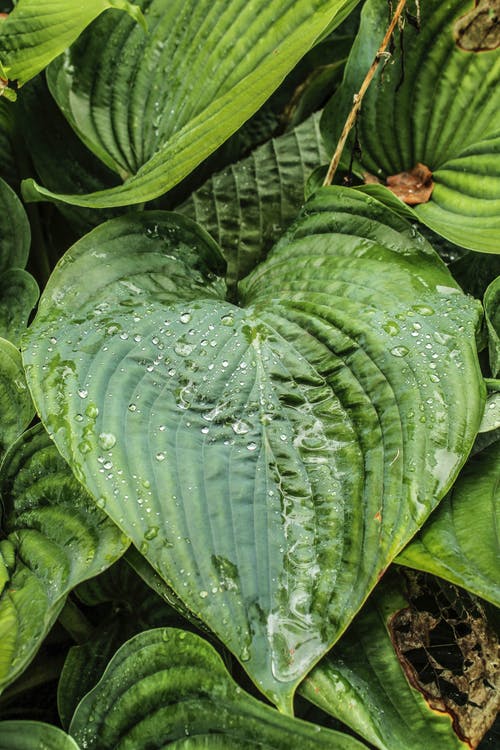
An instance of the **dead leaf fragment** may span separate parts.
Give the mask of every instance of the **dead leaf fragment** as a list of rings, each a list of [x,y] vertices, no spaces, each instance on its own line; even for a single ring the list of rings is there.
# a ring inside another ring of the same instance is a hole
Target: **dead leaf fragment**
[[[434,186],[431,170],[425,165],[421,163],[417,163],[410,171],[406,171],[387,177],[386,182],[387,187],[399,198],[408,205],[415,205],[428,202],[431,196]]]
[[[478,52],[494,50],[500,46],[500,0],[476,0],[476,7],[457,20],[453,30],[456,43],[462,50],[470,52]]]
[[[431,709],[450,714],[456,734],[473,749],[478,746],[483,736],[493,724],[500,707],[499,639],[489,625],[481,602],[466,592],[437,578],[407,570],[409,607],[396,613],[389,623],[389,629],[396,652],[410,684],[422,693]]]

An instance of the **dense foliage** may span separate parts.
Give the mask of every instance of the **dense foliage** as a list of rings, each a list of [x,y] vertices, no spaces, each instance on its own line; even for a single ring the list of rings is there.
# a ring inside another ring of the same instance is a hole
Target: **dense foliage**
[[[488,0],[411,1],[357,0],[20,0],[0,3],[0,473],[0,746],[15,749],[285,748],[445,750],[494,746],[500,682],[498,657],[500,420],[500,23],[498,3]],[[378,63],[332,185],[322,185],[328,162],[373,60]],[[394,12],[401,16],[387,48],[377,52]]]

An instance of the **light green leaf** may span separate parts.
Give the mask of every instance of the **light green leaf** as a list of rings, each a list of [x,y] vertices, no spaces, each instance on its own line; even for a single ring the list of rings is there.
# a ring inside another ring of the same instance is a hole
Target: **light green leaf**
[[[500,526],[498,510],[500,479],[500,442],[497,441],[469,459],[452,489],[420,532],[398,557],[397,562],[406,566],[432,573],[468,590],[500,607],[500,585],[498,573]]]
[[[296,216],[304,201],[304,186],[309,174],[318,163],[325,160],[326,154],[322,146],[319,130],[319,115],[314,115],[290,132],[268,142],[253,151],[249,157],[227,168],[212,177],[183,204],[179,207],[178,211],[198,221],[220,245],[228,265],[226,280],[231,288],[264,258],[268,251]]]
[[[485,315],[488,333],[488,338],[490,365],[493,377],[498,377],[500,373],[500,275],[488,287],[485,293],[484,300]]]
[[[69,591],[80,582],[99,573],[115,561],[126,549],[128,542],[111,521],[97,508],[74,477],[42,427],[38,425],[25,433],[7,452],[0,470],[0,493],[3,509],[2,528],[5,536],[0,543],[1,594],[0,599],[0,689],[15,679],[31,661],[62,608]]]
[[[339,23],[358,0],[256,0],[250,4],[244,0],[223,0],[215,4],[209,0],[140,0],[150,30],[147,36],[127,17],[116,18],[103,16],[65,55],[54,62],[49,71],[49,84],[54,97],[70,123],[87,146],[126,181],[123,186],[84,195],[54,194],[30,181],[24,184],[24,195],[31,200],[53,198],[79,206],[101,208],[141,203],[165,193],[187,175],[254,114],[335,17]]]
[[[362,750],[363,746],[352,737],[281,715],[275,710],[244,693],[230,677],[219,655],[208,643],[194,634],[181,630],[163,628],[144,632],[129,640],[114,656],[97,686],[84,698],[77,708],[69,732],[83,748],[104,750],[125,746],[140,750],[150,747],[153,740],[155,747],[201,747],[229,747],[235,750],[257,748],[287,749],[297,744],[304,750]]]
[[[427,0],[421,3],[421,27],[419,33],[407,23],[403,32],[404,54],[396,37],[392,59],[379,70],[364,99],[356,130],[362,153],[357,172],[367,171],[381,178],[412,169],[418,161],[431,169],[435,186],[430,201],[415,207],[414,211],[419,220],[454,243],[477,251],[499,253],[498,237],[500,232],[500,201],[497,187],[500,176],[500,49],[479,54],[462,52],[456,45],[453,35],[453,22],[470,8],[470,0]],[[322,130],[332,154],[356,93],[375,56],[388,22],[386,0],[368,0],[363,7],[360,29],[348,61],[342,86],[325,110]]]
[[[50,280],[26,340],[25,369],[41,417],[76,474],[190,610],[202,619],[236,656],[261,690],[288,711],[295,686],[344,630],[388,564],[414,534],[454,480],[475,438],[484,407],[484,382],[478,366],[474,332],[480,318],[480,304],[463,295],[434,251],[406,222],[373,199],[349,189],[331,188],[318,194],[267,260],[240,284],[241,308],[224,300],[223,267],[215,242],[199,227],[180,215],[152,212],[116,219],[94,230],[68,252]]]
[[[488,395],[482,420],[479,429],[479,433],[489,432],[500,428],[500,380],[487,380]]]
[[[4,750],[43,750],[77,750],[81,750],[72,738],[57,727],[40,722],[32,721],[12,720],[0,722],[0,747]]]
[[[381,750],[435,750],[457,750],[466,748],[453,731],[450,717],[432,711],[420,692],[410,686],[398,660],[387,627],[389,621],[396,612],[408,606],[396,576],[388,575],[375,590],[348,630],[334,648],[317,666],[300,686],[299,691],[302,696],[343,722],[367,741]]]
[[[126,11],[131,17],[142,24],[145,30],[145,22],[139,7],[135,3],[121,0],[53,0],[41,9],[39,0],[19,0],[14,10],[0,24],[0,76],[16,83],[20,87],[36,75],[73,43],[86,27],[104,11],[112,8]],[[112,15],[113,21],[117,19]]]
[[[35,415],[35,411],[25,378],[20,352],[10,342],[0,337],[0,463],[6,450],[19,436],[29,424]]]

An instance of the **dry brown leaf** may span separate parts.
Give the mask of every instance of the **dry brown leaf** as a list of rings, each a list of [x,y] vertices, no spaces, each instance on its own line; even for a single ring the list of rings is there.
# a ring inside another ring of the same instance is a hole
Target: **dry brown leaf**
[[[478,52],[494,50],[500,46],[500,0],[476,0],[476,7],[457,20],[453,30],[456,43],[462,50],[470,52]]]
[[[387,177],[386,182],[387,187],[399,198],[408,205],[415,205],[425,203],[429,201],[434,187],[434,183],[432,179],[432,173],[428,167],[421,163],[417,163],[410,171],[406,171]]]

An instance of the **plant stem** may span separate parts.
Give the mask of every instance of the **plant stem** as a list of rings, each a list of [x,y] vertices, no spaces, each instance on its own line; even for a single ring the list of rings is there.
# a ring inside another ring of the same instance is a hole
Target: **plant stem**
[[[383,40],[376,54],[373,62],[359,90],[353,97],[353,106],[347,118],[327,172],[323,185],[326,186],[331,185],[338,167],[343,150],[348,136],[355,122],[365,94],[374,76],[380,61],[385,54],[388,45],[397,23],[406,4],[406,0],[399,0],[398,4]]]
[[[77,644],[81,644],[90,639],[94,631],[94,628],[77,606],[70,598],[68,598],[59,616],[60,623]]]

